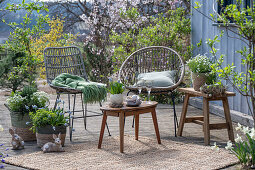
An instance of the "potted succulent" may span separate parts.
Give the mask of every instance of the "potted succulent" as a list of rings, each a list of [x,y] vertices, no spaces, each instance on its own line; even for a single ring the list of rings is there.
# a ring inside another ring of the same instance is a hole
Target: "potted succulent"
[[[66,127],[68,126],[69,118],[70,117],[66,116],[63,108],[58,107],[58,108],[54,110],[48,108],[38,109],[35,114],[32,112],[30,112],[31,123],[32,125],[31,129],[35,132],[36,132],[37,146],[42,147],[45,143],[50,142],[54,142],[53,135],[54,134],[59,135],[57,134],[61,133],[61,142],[62,146],[64,146],[66,134]]]
[[[47,93],[39,91],[37,91],[37,88],[30,86],[25,86],[22,91],[13,93],[11,95],[6,101],[7,103],[4,105],[7,107],[10,112],[11,121],[12,127],[19,136],[23,138],[24,141],[31,141],[36,140],[36,138],[35,133],[34,133],[30,130],[31,126],[31,125],[26,122],[30,122],[29,112],[33,112],[34,113],[37,109],[45,107],[49,104],[49,99]]]
[[[193,83],[194,90],[199,91],[200,91],[200,87],[204,85],[206,82],[209,75],[212,70],[211,65],[212,65],[208,57],[204,55],[200,55],[200,54],[195,57],[190,59],[187,63],[188,66],[191,71],[192,85]]]
[[[122,93],[124,92],[125,88],[124,84],[120,83],[120,81],[116,81],[118,82],[110,82],[109,87],[109,91],[111,95],[110,96],[110,101],[112,106],[116,105],[117,106],[122,106],[123,102],[123,95]]]

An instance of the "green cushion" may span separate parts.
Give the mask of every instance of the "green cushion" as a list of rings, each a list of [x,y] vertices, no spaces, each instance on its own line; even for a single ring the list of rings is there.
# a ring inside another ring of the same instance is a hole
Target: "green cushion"
[[[140,85],[144,86],[146,85],[146,81],[152,81],[152,86],[155,87],[167,87],[171,86],[175,84],[176,71],[174,69],[173,71],[169,71],[155,72],[144,73],[140,73],[137,78],[137,84],[135,85]]]

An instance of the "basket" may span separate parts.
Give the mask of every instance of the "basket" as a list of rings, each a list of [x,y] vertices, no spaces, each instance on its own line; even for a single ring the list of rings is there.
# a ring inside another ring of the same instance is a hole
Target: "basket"
[[[63,126],[57,126],[56,125],[55,130],[54,130],[51,125],[46,125],[48,126],[41,127],[36,129],[37,133],[36,131],[37,146],[40,147],[41,147],[48,142],[53,142],[54,144],[53,134],[59,135],[57,134],[61,133],[60,140],[61,138],[61,144],[63,147],[65,143],[66,131],[66,126],[62,125]]]
[[[31,125],[27,125],[26,123],[31,121],[30,116],[29,118],[29,113],[15,112],[10,109],[6,103],[5,105],[8,109],[10,111],[11,123],[12,127],[16,134],[17,134],[25,141],[35,141],[36,139],[36,135],[31,129],[30,131]]]
[[[209,73],[194,73],[192,72],[191,74],[193,87],[195,91],[200,91],[200,87],[204,85],[206,82],[208,76],[207,74]]]

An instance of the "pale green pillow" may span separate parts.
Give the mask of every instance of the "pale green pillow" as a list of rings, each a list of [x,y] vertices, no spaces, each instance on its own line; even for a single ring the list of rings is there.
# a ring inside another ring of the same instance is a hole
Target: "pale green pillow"
[[[175,84],[176,71],[174,70],[172,71],[167,71],[157,72],[141,73],[138,75],[137,80],[138,80],[136,86],[139,85],[145,86],[147,80],[152,81],[152,86],[155,87],[167,87],[171,86]]]

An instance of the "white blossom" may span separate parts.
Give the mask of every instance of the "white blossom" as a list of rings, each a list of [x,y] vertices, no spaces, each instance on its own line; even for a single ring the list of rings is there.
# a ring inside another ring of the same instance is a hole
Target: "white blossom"
[[[211,146],[211,149],[215,151],[219,151],[219,147],[217,145],[215,141],[213,146]]]
[[[228,141],[227,143],[227,147],[226,145],[225,149],[230,150],[234,149],[233,148],[232,145],[233,145],[231,141]]]
[[[238,131],[242,131],[243,126],[239,123],[238,122],[238,127],[234,128]]]
[[[243,141],[241,137],[237,134],[237,138],[235,138],[235,142],[238,143],[242,143]]]

